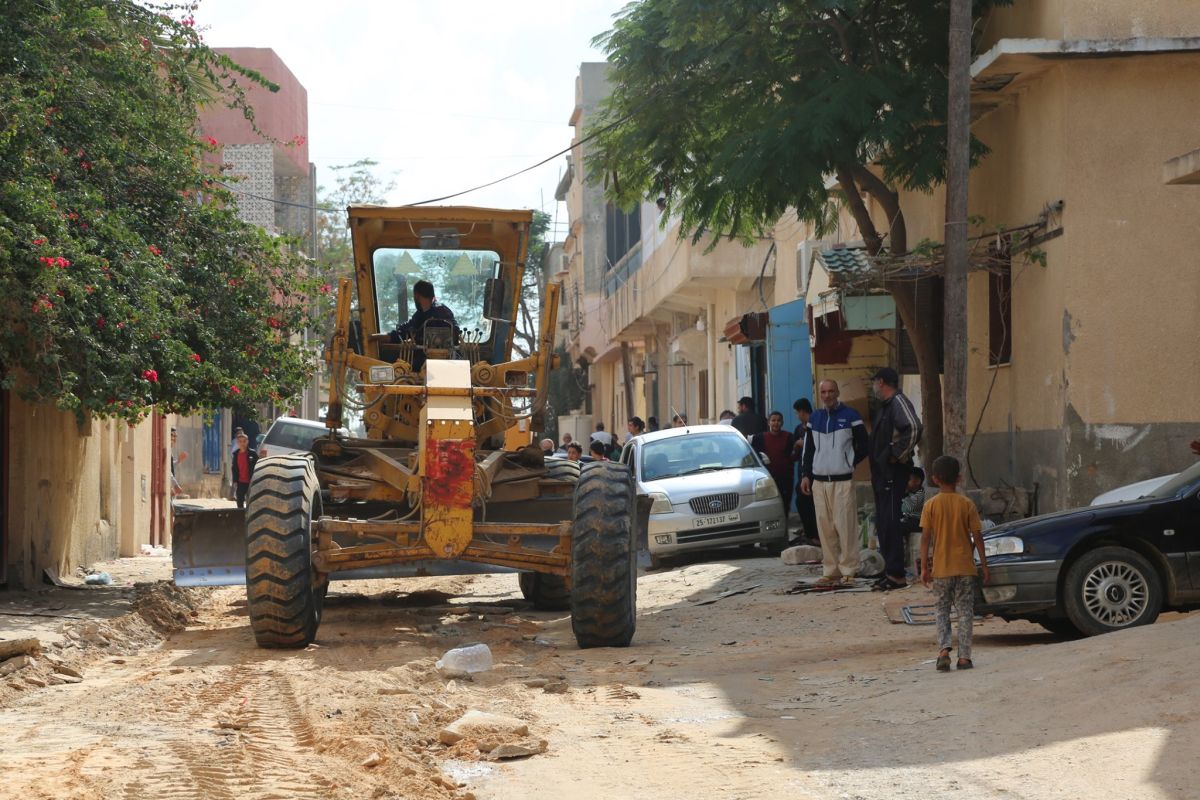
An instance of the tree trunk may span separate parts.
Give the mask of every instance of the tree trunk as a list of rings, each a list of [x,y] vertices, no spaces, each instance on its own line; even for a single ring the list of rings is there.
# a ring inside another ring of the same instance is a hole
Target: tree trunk
[[[924,431],[920,445],[922,462],[928,465],[943,452],[943,402],[938,355],[928,318],[920,315],[916,302],[916,281],[885,281],[885,287],[894,299],[897,311],[912,344],[917,361],[920,380]],[[881,248],[883,241],[859,193],[859,187],[867,191],[881,206],[889,221],[889,249],[894,256],[907,253],[907,235],[905,219],[898,201],[898,194],[890,189],[886,183],[865,168],[855,166],[840,168],[837,176],[843,188],[849,208],[859,227],[869,253],[875,254]]]
[[[967,232],[970,117],[969,106],[970,79],[969,68],[971,41],[971,0],[951,0],[950,8],[947,134],[948,132],[945,225],[945,292],[944,296],[945,400],[946,451],[960,460],[965,459],[966,445],[967,359],[967,293],[968,253]]]

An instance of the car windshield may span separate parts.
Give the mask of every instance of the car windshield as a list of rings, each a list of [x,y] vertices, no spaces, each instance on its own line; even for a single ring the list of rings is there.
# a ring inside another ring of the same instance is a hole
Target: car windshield
[[[460,329],[480,331],[476,338],[486,341],[490,331],[490,321],[482,317],[486,280],[496,276],[499,254],[484,250],[441,250],[398,248],[380,248],[373,253],[376,299],[381,333],[393,330],[401,323],[408,321],[417,308],[411,293],[416,281],[425,280],[433,284],[437,300],[452,311]]]
[[[642,446],[641,463],[642,480],[646,482],[710,471],[757,466],[757,461],[746,440],[738,434],[714,434],[694,433],[647,442]]]
[[[1175,497],[1183,490],[1196,484],[1200,479],[1200,461],[1191,467],[1181,472],[1153,491],[1143,496],[1151,498],[1164,499]]]
[[[327,429],[284,421],[277,421],[270,429],[261,444],[300,450],[310,450],[314,441],[318,438],[327,435]]]

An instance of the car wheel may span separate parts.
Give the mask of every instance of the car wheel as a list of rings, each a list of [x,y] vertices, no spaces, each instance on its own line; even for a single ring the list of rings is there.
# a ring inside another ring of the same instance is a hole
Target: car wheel
[[[1068,620],[1084,635],[1091,636],[1154,622],[1160,612],[1163,595],[1162,582],[1157,572],[1146,558],[1131,549],[1115,546],[1106,546],[1087,552],[1070,566],[1064,584],[1064,605]]]

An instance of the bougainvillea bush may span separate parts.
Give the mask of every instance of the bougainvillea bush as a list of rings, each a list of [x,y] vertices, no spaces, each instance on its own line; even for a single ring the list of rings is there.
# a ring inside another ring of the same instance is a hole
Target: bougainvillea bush
[[[234,200],[207,155],[220,145],[197,131],[197,108],[206,103],[226,103],[253,117],[242,87],[264,79],[205,47],[187,7],[137,4],[123,0],[7,0],[0,18],[0,382],[28,398],[78,413],[138,420],[156,403],[160,410],[182,412],[219,407],[249,408],[252,404],[296,395],[311,368],[311,356],[291,343],[292,334],[308,326],[309,268],[289,242],[238,220]]]

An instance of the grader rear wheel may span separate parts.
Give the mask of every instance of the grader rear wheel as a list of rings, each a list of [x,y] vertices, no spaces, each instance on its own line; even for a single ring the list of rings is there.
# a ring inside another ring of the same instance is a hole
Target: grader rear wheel
[[[634,516],[636,493],[631,473],[625,465],[602,461],[585,465],[581,471],[575,494],[572,539],[572,582],[571,597],[572,627],[580,648],[629,646],[636,628],[636,549]]]
[[[524,572],[519,574],[519,584],[523,597],[534,605],[537,610],[560,611],[571,609],[571,592],[565,577],[541,573]]]
[[[319,484],[312,459],[308,456],[280,455],[262,458],[258,463],[248,492],[246,512],[246,574],[247,602],[251,625],[257,644],[265,648],[302,648],[313,642],[320,622],[323,600],[328,587],[327,577],[316,574],[312,565],[313,546],[309,523],[320,514]]]

